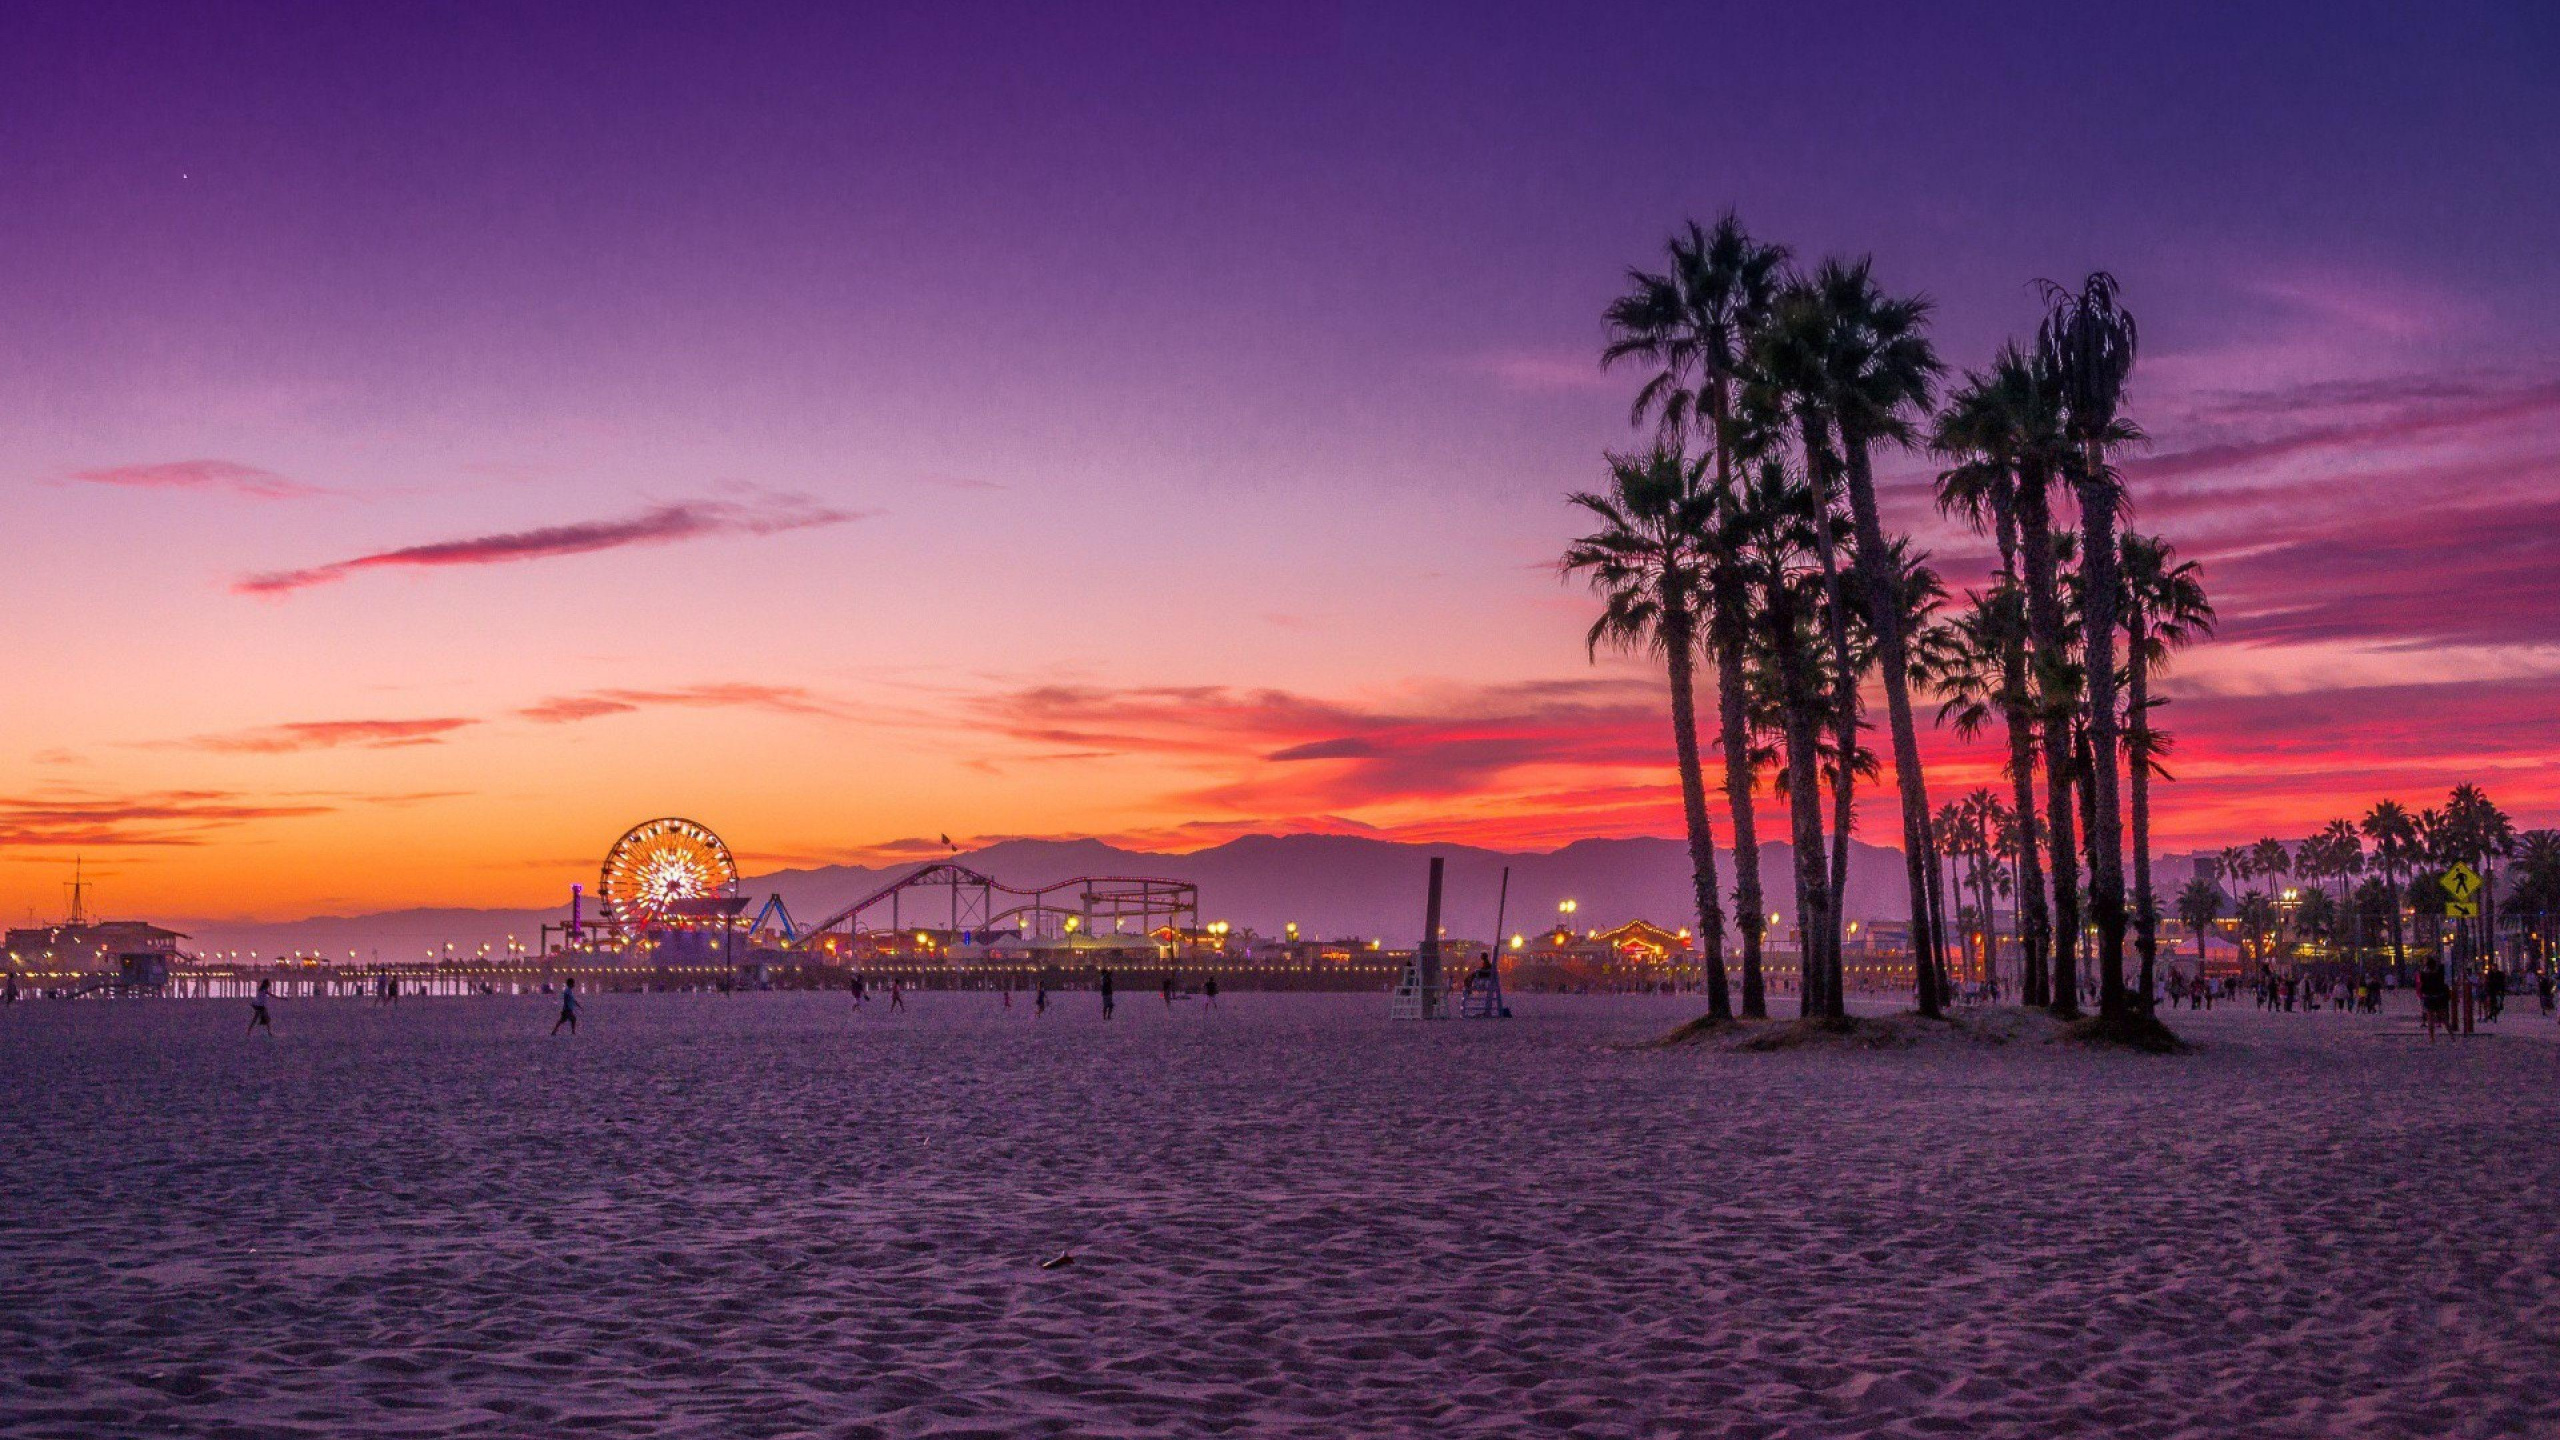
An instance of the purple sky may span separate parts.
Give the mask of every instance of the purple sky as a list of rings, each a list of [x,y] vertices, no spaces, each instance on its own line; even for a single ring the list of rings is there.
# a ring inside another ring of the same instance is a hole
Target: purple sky
[[[264,890],[193,854],[134,882],[295,903],[358,897],[312,878],[353,851],[439,895],[491,897],[620,820],[688,804],[727,811],[740,848],[796,857],[918,833],[1097,831],[1162,839],[1310,823],[1429,834],[1429,805],[1524,839],[1674,825],[1649,755],[1578,779],[1556,769],[1593,701],[1521,700],[1581,680],[1586,601],[1544,572],[1572,523],[1555,499],[1625,439],[1626,379],[1595,372],[1599,307],[1677,220],[1727,208],[1801,254],[1873,251],[1885,284],[1934,295],[1945,355],[1971,365],[2034,320],[2033,278],[2113,269],[2145,326],[2135,411],[2158,441],[2136,519],[2211,561],[2232,638],[2187,665],[2199,803],[2169,836],[2286,825],[2485,766],[2528,819],[2560,806],[2546,742],[2409,731],[2409,708],[2521,723],[2548,700],[2558,555],[2560,13],[2541,6],[1966,7],[1452,6],[580,7],[16,5],[0,56],[0,482],[13,486],[16,667],[47,700],[0,711],[0,833],[17,847],[0,899],[47,893],[62,850],[232,837],[302,881]],[[2391,720],[2391,763],[2372,776],[2336,733],[2271,802],[2245,745],[2272,695]],[[612,737],[568,748],[543,718],[632,695]],[[489,826],[539,810],[558,826],[501,853]],[[1105,754],[1124,767],[1099,791],[1053,762]],[[1934,529],[1926,539],[1961,574],[1978,544]],[[1444,734],[1507,705],[1513,731]],[[1394,767],[1347,743],[1406,736]]]

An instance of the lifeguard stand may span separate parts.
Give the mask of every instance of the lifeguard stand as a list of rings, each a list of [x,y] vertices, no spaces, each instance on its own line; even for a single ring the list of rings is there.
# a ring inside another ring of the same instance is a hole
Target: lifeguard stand
[[[1485,952],[1477,969],[1469,973],[1461,991],[1460,1017],[1470,1019],[1512,1018],[1501,984],[1501,953],[1503,925],[1507,915],[1508,865],[1502,871],[1492,949]]]

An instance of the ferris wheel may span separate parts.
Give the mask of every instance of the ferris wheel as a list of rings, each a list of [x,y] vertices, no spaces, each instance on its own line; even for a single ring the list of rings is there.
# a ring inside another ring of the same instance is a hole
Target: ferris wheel
[[[603,864],[597,893],[605,922],[628,927],[646,927],[663,922],[681,903],[733,895],[740,876],[730,851],[715,833],[696,821],[664,816],[633,827],[612,846]]]

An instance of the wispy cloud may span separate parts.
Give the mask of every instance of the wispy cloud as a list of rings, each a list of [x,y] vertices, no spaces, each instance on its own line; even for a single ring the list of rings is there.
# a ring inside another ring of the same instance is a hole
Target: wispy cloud
[[[285,723],[162,743],[165,747],[233,754],[279,754],[343,748],[394,749],[439,743],[449,734],[479,722],[468,717],[430,717],[426,718],[332,720]]]
[[[194,459],[105,467],[73,472],[69,479],[84,483],[131,488],[224,491],[257,499],[295,499],[322,496],[331,492],[258,467],[221,459]]]
[[[1210,782],[1175,799],[1178,803],[1267,814],[1305,815],[1494,794],[1522,771],[1557,766],[1587,775],[1622,767],[1650,769],[1668,765],[1670,745],[1648,682],[1595,678],[1479,687],[1412,696],[1406,705],[1370,706],[1267,689],[1050,685],[1003,693],[978,702],[996,729],[1023,743],[1073,755],[1145,755],[1172,759],[1209,774]]]
[[[70,794],[26,797],[0,797],[0,844],[36,848],[197,846],[219,832],[261,820],[305,817],[330,813],[337,807],[313,802],[271,803],[224,791],[178,790],[119,796]]]
[[[548,698],[517,711],[523,718],[543,723],[567,723],[655,708],[749,708],[789,714],[840,718],[847,713],[840,705],[802,687],[730,681],[655,689],[607,688]]]
[[[1459,362],[1460,369],[1491,380],[1500,388],[1522,394],[1555,394],[1588,393],[1618,390],[1633,394],[1634,382],[1626,376],[1611,376],[1600,369],[1591,351],[1504,349],[1464,356]]]
[[[2404,447],[2446,441],[2477,440],[2505,426],[2560,416],[2560,382],[2544,381],[2497,389],[2452,387],[2440,380],[2429,384],[2422,379],[2415,393],[2393,397],[2370,385],[2311,387],[2294,395],[2281,414],[2292,423],[2259,433],[2202,444],[2131,461],[2125,469],[2132,480],[2162,482],[2271,465],[2312,453]],[[2261,396],[2255,404],[2269,407],[2271,398]]]
[[[657,506],[637,515],[619,519],[581,522],[420,544],[366,554],[317,566],[245,576],[233,586],[237,594],[278,595],[336,581],[362,571],[386,568],[429,568],[498,564],[583,554],[635,546],[651,546],[725,535],[764,535],[850,522],[875,512],[836,509],[798,497],[777,497],[750,505],[721,501],[690,501]]]

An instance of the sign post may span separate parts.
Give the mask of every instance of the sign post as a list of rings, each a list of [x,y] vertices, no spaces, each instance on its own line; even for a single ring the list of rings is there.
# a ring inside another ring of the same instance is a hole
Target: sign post
[[[2477,897],[2484,883],[2478,872],[2464,862],[2457,861],[2441,875],[2439,882],[2448,897],[2445,912],[2447,920],[2454,923],[2456,936],[2466,940],[2470,933],[2470,923],[2478,917],[2480,909]],[[2474,1033],[2474,978],[2469,944],[2455,943],[2447,947],[2447,964],[2452,967],[2456,956],[2460,957],[2459,968],[2447,976],[2457,982],[2460,1011],[2459,1017],[2460,1033],[2467,1036]]]

